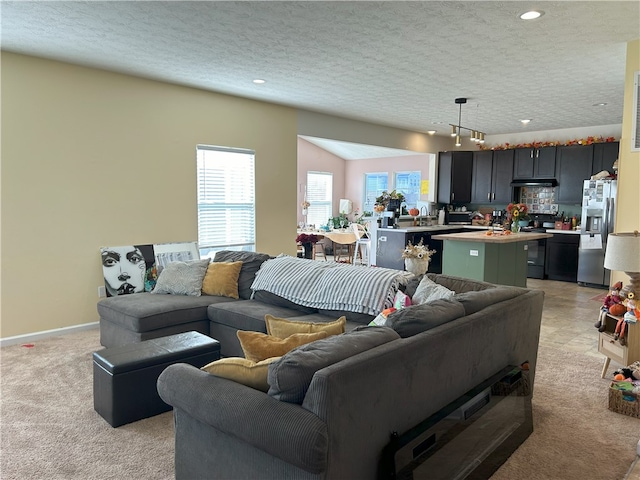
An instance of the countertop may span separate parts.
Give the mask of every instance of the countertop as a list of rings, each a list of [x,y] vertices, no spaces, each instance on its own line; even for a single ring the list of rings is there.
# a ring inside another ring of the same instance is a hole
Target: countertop
[[[547,233],[558,234],[575,234],[579,235],[581,232],[581,230],[561,230],[553,229],[549,229],[548,228]]]
[[[466,232],[462,233],[440,234],[432,236],[433,239],[440,240],[461,241],[485,243],[509,243],[535,240],[552,237],[553,235],[549,233],[525,232],[514,233],[507,235],[500,234],[488,235],[484,232]]]
[[[485,226],[463,225],[433,225],[431,226],[414,226],[395,228],[380,228],[376,230],[379,232],[392,232],[411,233],[422,232],[437,231],[458,230],[462,228],[466,229],[479,230],[486,230],[491,227]]]

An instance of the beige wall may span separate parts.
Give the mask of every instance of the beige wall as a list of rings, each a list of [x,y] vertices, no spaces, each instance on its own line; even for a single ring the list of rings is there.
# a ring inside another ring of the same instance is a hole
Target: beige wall
[[[618,194],[617,202],[618,206],[615,229],[616,232],[631,232],[635,230],[640,230],[640,152],[631,152],[634,72],[640,71],[640,39],[627,43],[627,54],[622,135],[620,142]],[[613,272],[611,283],[618,281],[628,284],[629,279],[623,272]]]
[[[295,252],[294,242],[283,242],[281,238],[295,238],[297,113],[295,109],[4,52],[1,59],[2,133],[1,248],[1,338],[97,321],[97,288],[102,282],[99,246],[197,240],[195,150],[197,143],[248,148],[256,150],[257,250],[273,254]]]

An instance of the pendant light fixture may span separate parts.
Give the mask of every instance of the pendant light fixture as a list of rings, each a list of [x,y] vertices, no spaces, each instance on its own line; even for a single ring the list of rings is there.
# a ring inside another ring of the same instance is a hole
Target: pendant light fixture
[[[461,97],[463,98],[456,98],[455,103],[459,105],[459,115],[458,124],[449,124],[452,128],[451,136],[456,138],[456,147],[461,146],[461,136],[462,130],[468,130],[470,133],[470,138],[473,142],[482,144],[485,143],[485,133],[477,130],[462,126],[461,125],[461,113],[462,105],[467,103],[467,98]]]

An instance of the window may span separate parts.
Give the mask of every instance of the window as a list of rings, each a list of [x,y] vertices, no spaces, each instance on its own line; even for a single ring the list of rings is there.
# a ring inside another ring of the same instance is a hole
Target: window
[[[197,197],[198,219],[198,242],[201,258],[213,257],[216,251],[227,249],[236,250],[255,251],[255,192],[254,169],[254,152],[249,150],[197,145]]]
[[[420,199],[420,195],[421,171],[412,171],[410,172],[395,172],[395,190],[404,194],[406,203],[408,207],[415,207]]]
[[[307,223],[317,227],[328,224],[328,219],[332,217],[332,174],[327,172],[307,172],[307,200],[311,206],[308,208]]]
[[[373,207],[377,197],[381,195],[384,190],[388,191],[388,173],[365,173],[365,183],[363,203],[363,211],[373,212]]]

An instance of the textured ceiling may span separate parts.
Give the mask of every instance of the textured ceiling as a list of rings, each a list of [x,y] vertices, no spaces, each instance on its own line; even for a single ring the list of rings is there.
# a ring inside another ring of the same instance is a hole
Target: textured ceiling
[[[469,103],[462,108],[462,124],[493,134],[619,124],[622,120],[626,43],[640,37],[640,1],[615,2],[571,1],[469,2],[158,2],[154,1],[24,2],[1,1],[2,49],[276,103],[418,131],[437,130],[439,135],[448,133],[448,124],[459,121],[455,97],[469,97]],[[517,15],[534,6],[546,13],[539,19],[526,23]],[[533,119],[527,128],[519,123],[522,118]],[[265,85],[252,84],[255,78],[266,79]]]

